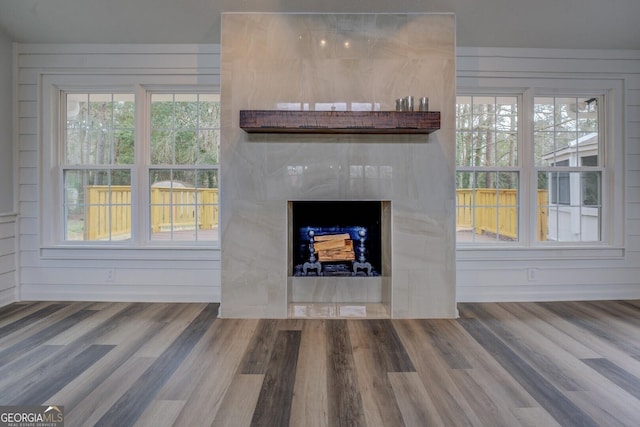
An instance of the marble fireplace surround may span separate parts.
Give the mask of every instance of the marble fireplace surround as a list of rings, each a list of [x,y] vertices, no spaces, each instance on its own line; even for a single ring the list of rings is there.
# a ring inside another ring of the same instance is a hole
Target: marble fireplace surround
[[[355,300],[382,304],[391,318],[450,318],[458,316],[455,302],[454,129],[455,83],[455,17],[451,14],[328,14],[226,13],[222,15],[221,60],[221,84],[222,112],[220,190],[221,226],[221,318],[286,318],[290,302],[307,299],[331,302],[349,301],[353,294],[344,287],[361,288]],[[315,278],[313,282],[298,286],[289,273],[289,202],[301,200],[383,200],[389,250],[384,262],[388,264],[379,278]],[[429,97],[430,110],[441,112],[441,129],[429,135],[295,134],[250,134],[239,128],[239,110],[274,110],[283,108],[318,109],[354,109],[395,110],[395,99],[408,95]]]

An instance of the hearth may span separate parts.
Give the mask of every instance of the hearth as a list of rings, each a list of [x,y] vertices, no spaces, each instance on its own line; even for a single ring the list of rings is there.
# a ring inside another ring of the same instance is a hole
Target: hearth
[[[291,276],[379,276],[381,269],[381,246],[382,201],[293,201],[291,205],[291,230],[292,234],[291,245]]]

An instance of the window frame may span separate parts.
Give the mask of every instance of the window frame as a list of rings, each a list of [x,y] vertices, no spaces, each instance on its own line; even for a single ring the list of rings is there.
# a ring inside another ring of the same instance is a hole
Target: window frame
[[[42,74],[40,86],[41,111],[40,142],[41,151],[40,174],[40,254],[41,258],[62,259],[70,258],[89,259],[189,259],[212,259],[211,250],[220,251],[220,240],[152,240],[150,235],[149,196],[147,189],[149,182],[148,172],[151,167],[149,143],[135,143],[135,159],[131,169],[131,189],[133,202],[131,206],[132,224],[138,231],[130,240],[80,241],[65,240],[63,203],[64,195],[63,171],[65,167],[64,158],[64,130],[62,111],[66,108],[64,94],[70,92],[103,93],[132,93],[135,101],[134,136],[135,141],[150,141],[150,118],[146,117],[149,111],[147,106],[140,108],[141,103],[148,103],[147,97],[150,92],[181,93],[220,93],[218,80],[212,75],[199,76],[191,75],[114,75],[88,74],[78,75],[62,73],[58,74]],[[219,164],[212,167],[219,171]],[[182,254],[176,256],[176,249]]]
[[[624,205],[623,201],[624,165],[623,79],[577,78],[556,76],[527,78],[523,77],[504,78],[500,77],[469,77],[459,76],[457,80],[458,87],[456,96],[482,95],[493,96],[521,94],[522,103],[519,107],[521,120],[520,127],[522,144],[518,154],[520,163],[519,213],[520,235],[518,241],[504,244],[457,243],[457,257],[461,260],[485,260],[500,257],[504,259],[525,260],[620,258],[624,256]],[[534,96],[566,96],[600,96],[604,101],[600,113],[601,154],[603,158],[602,169],[602,203],[601,240],[597,242],[541,242],[535,240],[536,226],[535,215],[537,180],[537,168],[534,163],[533,140],[534,131],[533,124]]]
[[[474,248],[479,246],[496,247],[503,245],[510,245],[517,244],[520,240],[520,236],[522,232],[522,200],[521,196],[522,176],[522,167],[523,135],[521,129],[523,118],[523,114],[521,110],[522,104],[522,93],[518,93],[507,89],[492,89],[491,91],[460,93],[456,93],[456,103],[458,96],[487,97],[515,97],[518,109],[517,114],[517,119],[518,127],[516,148],[517,154],[517,160],[515,166],[501,166],[497,165],[489,166],[469,166],[455,167],[455,172],[468,172],[473,174],[480,173],[511,173],[516,174],[518,183],[517,188],[517,201],[516,206],[518,214],[517,222],[518,234],[518,240],[514,242],[496,242],[484,245],[474,242],[464,243],[461,247],[469,246]],[[457,142],[457,128],[456,130],[456,144]]]
[[[219,94],[219,92],[205,91],[200,87],[148,86],[142,87],[141,97],[144,97],[145,112],[150,114],[143,114],[145,138],[149,143],[143,145],[141,154],[142,158],[138,172],[142,174],[140,178],[141,184],[139,188],[144,194],[140,194],[140,207],[145,213],[145,219],[150,219],[152,207],[150,197],[150,170],[190,171],[201,170],[215,170],[219,183],[219,165],[193,163],[195,164],[154,164],[151,159],[151,124],[150,124],[152,96],[156,94],[180,95],[185,94],[202,94],[206,93]],[[149,221],[145,221],[141,234],[149,246],[161,246],[166,243],[177,246],[220,246],[220,238],[216,240],[189,240],[185,241],[175,240],[153,239]]]

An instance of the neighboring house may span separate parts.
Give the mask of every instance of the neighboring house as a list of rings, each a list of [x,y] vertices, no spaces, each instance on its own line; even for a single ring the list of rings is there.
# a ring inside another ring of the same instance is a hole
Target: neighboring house
[[[601,204],[599,198],[601,184],[600,175],[595,172],[557,172],[550,174],[552,178],[548,180],[549,196],[548,221],[548,230],[547,239],[566,242],[579,241],[596,242],[600,240],[601,220]],[[570,142],[566,147],[547,154],[542,158],[552,166],[565,167],[597,166],[599,145],[598,133],[590,133]]]

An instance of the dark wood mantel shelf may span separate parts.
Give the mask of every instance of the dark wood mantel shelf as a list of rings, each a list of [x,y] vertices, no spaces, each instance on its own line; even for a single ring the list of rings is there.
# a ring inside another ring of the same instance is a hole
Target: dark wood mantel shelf
[[[401,112],[393,111],[297,111],[275,110],[240,110],[240,128],[249,133],[305,133],[328,134],[428,134],[440,129],[440,111],[406,111]]]

